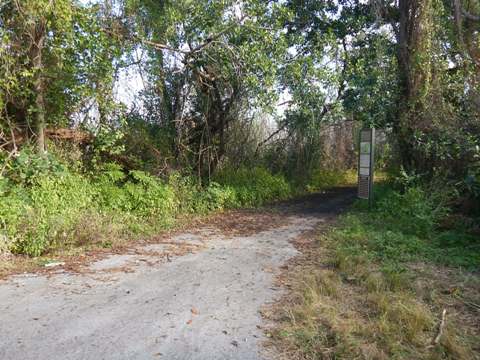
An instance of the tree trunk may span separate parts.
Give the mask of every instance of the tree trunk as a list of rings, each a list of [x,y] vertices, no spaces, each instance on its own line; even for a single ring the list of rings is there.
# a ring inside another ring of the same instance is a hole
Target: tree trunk
[[[35,103],[36,107],[35,112],[35,130],[37,138],[37,148],[39,153],[43,153],[46,151],[45,140],[45,102],[43,74],[44,70],[42,55],[45,37],[44,24],[40,24],[34,27],[34,42],[32,45],[32,50],[31,54],[33,67],[35,76],[34,86],[35,96]]]
[[[432,71],[431,52],[431,42],[434,35],[432,27],[432,0],[399,0],[399,20],[397,36],[397,45],[398,77],[400,89],[400,96],[397,117],[393,127],[398,139],[399,153],[403,166],[408,170],[424,170],[425,164],[421,151],[415,146],[415,133],[418,131],[422,132],[430,126],[431,119],[426,113],[426,104],[432,82],[431,75]]]
[[[398,77],[400,93],[397,116],[393,128],[397,137],[399,154],[402,165],[407,169],[411,167],[411,150],[409,139],[411,135],[405,125],[405,117],[408,117],[409,105],[411,101],[410,80],[410,69],[411,55],[409,51],[409,24],[411,20],[409,16],[411,9],[411,0],[399,0],[399,22],[397,38],[397,49],[396,53],[398,66]]]

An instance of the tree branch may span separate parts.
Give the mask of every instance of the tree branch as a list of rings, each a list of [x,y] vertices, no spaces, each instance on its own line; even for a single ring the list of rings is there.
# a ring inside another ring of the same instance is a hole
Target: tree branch
[[[461,11],[463,16],[469,20],[476,21],[480,21],[480,16],[472,14],[468,12],[463,9]]]
[[[190,54],[190,51],[174,48],[171,47],[167,45],[155,42],[137,37],[135,35],[135,38],[143,44],[150,46],[157,50],[166,50],[179,53],[186,54]]]
[[[265,139],[260,143],[257,146],[257,148],[255,153],[256,155],[258,151],[260,147],[261,147],[270,141],[274,136],[278,134],[282,131],[288,126],[288,122],[285,122],[284,124],[271,134]]]
[[[206,40],[201,44],[192,49],[188,50],[184,50],[168,46],[168,45],[144,39],[134,34],[132,37],[143,44],[150,46],[157,50],[165,50],[184,54],[188,57],[193,55],[201,51],[210,45],[217,40],[227,32],[247,18],[246,14],[239,19],[237,23],[232,24],[221,31],[215,34],[208,36]]]

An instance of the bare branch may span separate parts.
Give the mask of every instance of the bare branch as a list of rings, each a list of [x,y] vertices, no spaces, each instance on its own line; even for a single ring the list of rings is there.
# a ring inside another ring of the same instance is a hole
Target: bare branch
[[[155,42],[140,38],[137,38],[141,43],[152,47],[157,50],[166,50],[179,53],[186,54],[190,54],[190,51],[183,50],[181,49],[173,48],[167,45]]]
[[[480,16],[472,14],[468,12],[463,9],[462,10],[462,15],[469,20],[476,21],[480,21]]]
[[[462,23],[461,14],[462,12],[461,7],[460,0],[453,0],[454,14],[455,25],[459,42],[462,47],[464,46],[464,42],[462,28]]]
[[[288,123],[286,122],[281,126],[269,136],[260,143],[258,145],[255,153],[257,153],[260,147],[261,147],[267,143],[275,136],[285,129],[288,125]]]

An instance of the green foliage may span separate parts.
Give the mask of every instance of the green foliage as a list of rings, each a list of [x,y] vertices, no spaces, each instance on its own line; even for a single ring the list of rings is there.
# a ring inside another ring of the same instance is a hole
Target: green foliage
[[[375,194],[376,198],[375,205],[371,211],[366,210],[366,204],[358,201],[355,211],[343,218],[343,225],[332,234],[338,243],[338,251],[342,256],[352,259],[359,256],[365,256],[373,260],[380,260],[398,270],[402,268],[402,263],[413,261],[431,261],[441,264],[471,268],[480,267],[480,244],[473,234],[469,234],[463,229],[458,228],[447,230],[441,230],[438,226],[448,213],[448,208],[444,206],[443,196],[440,191],[427,190],[418,186],[408,188],[403,194],[388,187],[381,187]]]
[[[124,146],[121,142],[124,136],[124,134],[121,129],[116,128],[112,126],[102,124],[99,128],[95,137],[94,149],[97,154],[116,155],[122,154],[124,150]]]
[[[125,165],[130,169],[137,169],[156,174],[162,174],[167,168],[167,159],[173,158],[172,150],[174,147],[174,135],[171,128],[159,125],[155,122],[145,121],[147,119],[138,114],[130,114],[122,129],[124,136],[122,142],[125,148],[124,153],[127,158]],[[153,112],[147,116],[156,116]]]
[[[89,175],[72,170],[52,155],[40,156],[26,149],[7,165],[6,177],[0,177],[0,194],[2,198],[0,205],[0,250],[36,256],[43,254],[57,247],[82,246],[99,243],[103,246],[110,246],[115,239],[109,239],[108,235],[124,239],[132,235],[150,233],[170,225],[178,214],[201,214],[241,206],[255,206],[290,196],[291,188],[282,176],[273,175],[263,168],[233,170],[228,168],[218,175],[217,182],[211,182],[202,188],[193,177],[173,172],[166,182],[145,172],[138,170],[126,171],[121,165],[112,162],[98,164],[94,173]]]
[[[408,2],[413,16],[392,16],[406,10],[387,2],[361,2],[301,0],[272,1],[172,1],[128,0],[97,2],[31,0],[4,2],[0,14],[0,147],[13,151],[14,157],[2,149],[0,187],[3,240],[16,251],[37,254],[47,250],[58,234],[57,228],[72,228],[88,207],[92,214],[115,213],[132,224],[168,224],[178,213],[199,213],[239,206],[256,206],[289,196],[295,191],[281,174],[312,191],[346,182],[346,174],[324,169],[328,160],[324,144],[333,138],[324,126],[353,120],[362,124],[380,126],[395,135],[401,159],[410,173],[403,172],[403,193],[392,192],[381,198],[375,208],[389,232],[378,243],[387,244],[404,227],[398,245],[431,237],[446,212],[442,199],[418,186],[423,175],[448,177],[457,187],[457,197],[478,211],[480,142],[478,116],[479,90],[469,51],[475,50],[478,25],[461,16],[459,23],[451,21],[454,9],[439,1],[428,2],[423,13],[414,13],[421,1]],[[45,115],[46,128],[78,125],[95,133],[94,143],[80,146],[73,164],[67,156],[37,155],[22,141],[35,139],[34,115]],[[145,89],[128,111],[115,97],[115,84],[131,71],[142,77]],[[411,28],[421,32],[402,45],[389,29]],[[262,121],[267,113],[277,116],[279,130],[269,135]],[[243,157],[251,159],[252,168],[225,168],[216,173],[216,167],[231,163],[244,164]],[[273,114],[277,99],[285,94],[284,111]],[[194,173],[203,178],[213,176],[214,182],[201,185]],[[400,60],[404,50],[409,53],[405,63]],[[270,170],[252,165],[266,164]],[[403,98],[409,92],[415,99]]]
[[[240,206],[237,200],[235,191],[228,185],[221,185],[212,181],[205,187],[201,187],[198,183],[197,179],[191,176],[182,175],[177,172],[170,174],[168,183],[175,193],[180,213],[195,214],[204,214],[213,211],[236,207]]]
[[[33,185],[37,179],[38,179],[49,174],[61,175],[66,172],[66,168],[62,163],[58,161],[56,157],[49,154],[39,155],[32,147],[25,147],[12,159],[6,160],[4,161],[5,173],[8,178],[16,184],[27,185]]]
[[[291,195],[292,189],[285,179],[282,175],[272,175],[269,171],[264,168],[256,167],[250,169],[243,167],[239,169],[224,169],[216,175],[215,180],[220,184],[229,186],[235,194],[237,204],[243,206],[258,206],[270,201],[277,199],[284,199]]]
[[[316,191],[345,184],[347,181],[347,173],[344,171],[333,169],[317,169],[312,172],[309,178],[308,182],[306,186],[307,191],[312,192]]]
[[[112,211],[117,211],[134,214],[139,217],[146,219],[153,217],[157,218],[161,222],[167,223],[176,212],[177,206],[177,201],[172,188],[159,180],[144,172],[136,170],[130,171],[128,175],[121,171],[121,167],[117,164],[110,163],[104,169],[97,178],[97,180],[94,184],[98,191],[98,201],[100,208]]]
[[[6,178],[0,177],[0,196],[2,200],[0,203],[0,252],[8,251],[12,243],[14,243],[18,237],[18,232],[20,228],[20,222],[28,209],[27,205],[29,197],[27,191],[21,187],[15,185]]]
[[[126,211],[136,214],[142,217],[156,217],[164,221],[176,213],[176,201],[173,190],[162,182],[148,174],[141,171],[130,171],[130,176],[132,180],[127,182],[124,186],[125,191],[128,195],[128,199]]]
[[[205,213],[216,210],[222,210],[228,208],[240,207],[235,190],[229,186],[223,186],[215,182],[211,182],[203,191],[197,191],[194,198],[192,202],[192,207],[196,212],[201,213]]]
[[[31,125],[32,118],[36,111],[34,83],[35,79],[41,77],[44,82],[44,91],[45,109],[47,113],[47,125],[64,126],[71,123],[74,114],[82,110],[88,113],[90,106],[86,98],[96,97],[102,105],[106,102],[105,88],[111,87],[114,69],[113,60],[121,55],[122,48],[116,38],[101,29],[105,24],[100,7],[83,4],[70,0],[52,1],[27,1],[3,2],[0,11],[0,37],[2,41],[0,67],[0,100],[1,110],[0,117],[2,126],[6,118],[22,128]],[[41,50],[42,64],[41,68],[35,68],[31,57],[37,44]],[[38,43],[43,36],[45,40]]]
[[[237,169],[227,167],[218,172],[210,183],[205,187],[200,187],[194,178],[186,176],[182,176],[178,173],[174,173],[169,180],[169,184],[174,188],[178,198],[182,212],[193,213],[204,213],[215,210],[221,210],[230,208],[259,206],[263,204],[291,196],[292,192],[292,188],[287,182],[283,176],[271,174],[268,170],[258,167],[248,169],[244,167]]]
[[[73,225],[76,221],[80,213],[88,209],[92,206],[93,198],[95,193],[90,184],[85,178],[74,174],[67,174],[60,176],[45,176],[39,179],[37,183],[32,187],[29,196],[29,202],[26,210],[27,216],[21,218],[19,231],[20,237],[12,246],[12,251],[35,256],[41,255],[49,246],[51,241],[59,235],[59,232]]]
[[[54,159],[45,158],[40,161],[36,155],[28,156],[22,152],[15,161],[8,173],[12,179],[1,178],[0,187],[3,200],[0,205],[2,244],[2,251],[8,250],[33,256],[37,256],[54,247],[56,242],[68,242],[73,230],[79,228],[79,224],[84,221],[87,213],[92,217],[103,217],[107,214],[112,214],[112,219],[130,220],[123,224],[125,228],[134,229],[135,223],[148,229],[154,218],[155,226],[163,226],[171,220],[176,211],[176,200],[172,189],[157,179],[140,171],[131,171],[127,177],[117,164],[106,164],[96,177],[92,178],[70,171]]]
[[[435,192],[429,193],[420,187],[409,187],[403,194],[395,191],[389,192],[380,197],[377,206],[383,217],[389,224],[393,224],[398,229],[403,229],[404,233],[427,237],[434,231],[439,222],[448,212],[447,208],[443,206],[440,193]]]

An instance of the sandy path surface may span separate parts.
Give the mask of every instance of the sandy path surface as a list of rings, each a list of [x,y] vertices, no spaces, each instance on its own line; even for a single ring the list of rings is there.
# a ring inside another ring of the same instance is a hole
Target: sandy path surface
[[[291,241],[323,222],[328,222],[352,200],[352,190],[346,189],[304,198],[264,212],[271,214],[271,223],[257,229],[247,226],[261,216],[253,212],[238,218],[246,228],[235,227],[235,216],[228,219],[236,231],[227,231],[221,226],[212,225],[175,235],[164,241],[143,246],[123,254],[115,254],[85,266],[84,272],[70,273],[59,268],[52,274],[30,274],[14,276],[0,283],[0,360],[55,359],[236,359],[241,360],[276,359],[276,355],[263,350],[261,344],[265,337],[260,309],[280,296],[283,290],[275,285],[275,278],[283,264],[297,253]],[[160,257],[162,251],[173,246],[188,248],[188,253],[182,256]]]

